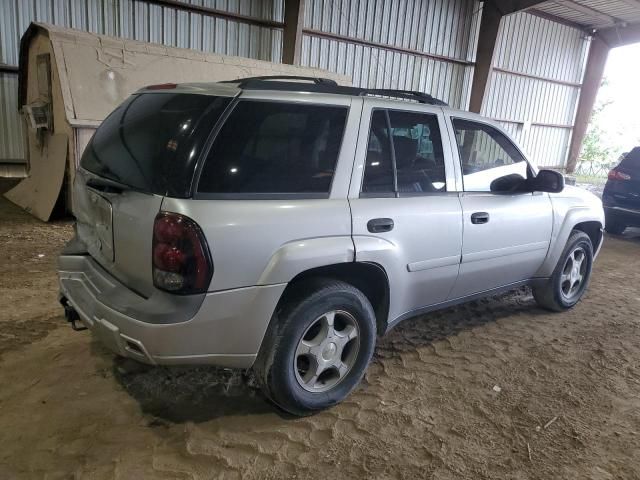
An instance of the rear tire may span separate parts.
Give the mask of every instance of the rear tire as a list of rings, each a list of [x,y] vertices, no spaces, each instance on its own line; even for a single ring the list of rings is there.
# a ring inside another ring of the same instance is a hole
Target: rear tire
[[[625,231],[627,227],[622,223],[613,219],[607,215],[605,223],[605,229],[608,233],[616,235],[621,235]]]
[[[254,366],[254,371],[264,393],[271,401],[284,410],[298,416],[309,415],[339,403],[360,383],[374,351],[376,336],[376,318],[371,304],[363,293],[351,285],[340,281],[328,280],[317,280],[294,287],[280,309],[275,313]]]
[[[552,275],[544,284],[534,286],[533,293],[535,299],[539,306],[552,311],[559,312],[572,308],[580,301],[589,284],[593,262],[593,247],[589,236],[581,231],[573,230],[568,240],[565,248]]]

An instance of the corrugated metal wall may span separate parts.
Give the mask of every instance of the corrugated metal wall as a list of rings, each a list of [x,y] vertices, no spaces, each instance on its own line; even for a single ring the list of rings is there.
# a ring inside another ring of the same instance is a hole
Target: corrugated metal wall
[[[18,114],[18,76],[10,73],[0,73],[0,163],[7,162],[16,163],[20,163],[24,162],[23,146],[24,142],[22,121]]]
[[[426,91],[458,108],[468,107],[481,9],[475,0],[307,0],[304,22],[302,65],[327,69],[351,76],[355,85],[384,88],[397,88]],[[505,17],[502,23],[490,88],[483,113],[499,120],[522,144],[537,165],[563,165],[570,136],[574,115],[588,44],[581,31],[525,13]],[[31,21],[40,21],[105,34],[181,47],[279,62],[281,58],[282,30],[150,4],[143,0],[3,0],[0,21],[0,63],[17,66],[19,39]],[[17,108],[17,75],[0,74],[0,162],[23,158],[23,142]],[[283,22],[283,0],[182,0],[188,3],[276,22]]]
[[[91,32],[184,48],[188,48],[231,55],[236,55],[270,61],[280,61],[281,31],[271,28],[245,24],[234,20],[211,17],[174,8],[150,4],[142,0],[2,0],[0,59],[3,63],[17,65],[19,40],[31,21],[44,22]],[[186,4],[197,5],[265,20],[283,21],[283,0],[180,0]]]
[[[585,34],[580,30],[526,13],[518,13],[504,18],[501,24],[498,44],[495,52],[494,65],[489,91],[483,106],[483,114],[498,120],[523,146],[534,163],[540,166],[564,166],[569,145],[578,97],[589,45],[589,41]]]
[[[305,10],[302,65],[321,68],[349,75],[356,86],[383,88],[395,88],[428,92],[456,107],[463,108],[467,107],[475,53],[475,39],[478,27],[478,3],[472,0],[437,0],[433,1],[413,0],[308,0]],[[385,48],[383,44],[411,51],[407,52]]]
[[[188,12],[174,8],[153,5],[141,0],[0,0],[0,63],[13,66],[18,66],[19,40],[31,21],[38,21],[98,33],[179,47],[277,62],[281,61],[282,30]],[[0,162],[22,160],[24,156],[21,124],[17,110],[17,75],[5,73],[0,75]],[[266,20],[283,21],[283,0],[181,0],[184,2]]]

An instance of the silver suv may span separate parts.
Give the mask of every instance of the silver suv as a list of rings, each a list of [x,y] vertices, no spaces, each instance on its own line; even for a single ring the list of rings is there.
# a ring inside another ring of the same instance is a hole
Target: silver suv
[[[587,288],[594,259],[601,245],[604,216],[600,200],[586,191],[564,186],[563,175],[549,170],[537,170],[499,125],[481,116],[448,108],[443,102],[418,92],[358,89],[319,79],[261,77],[222,83],[149,86],[133,94],[102,123],[88,146],[75,175],[73,210],[77,219],[76,235],[59,257],[60,298],[73,327],[80,321],[115,353],[151,364],[211,364],[236,368],[253,368],[266,395],[283,409],[302,416],[342,401],[360,381],[373,354],[376,338],[409,317],[527,284],[542,307],[559,312],[577,304]]]

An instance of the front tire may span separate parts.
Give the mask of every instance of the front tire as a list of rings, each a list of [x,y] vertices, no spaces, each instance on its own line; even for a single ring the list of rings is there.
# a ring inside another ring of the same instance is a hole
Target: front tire
[[[271,401],[284,410],[295,415],[306,415],[314,413],[339,403],[358,385],[364,374],[374,351],[376,336],[376,320],[372,306],[364,294],[350,284],[331,280],[323,280],[294,287],[288,294],[283,306],[275,313],[254,367],[259,382],[265,394]]]
[[[571,234],[551,278],[542,285],[533,286],[533,294],[536,301],[541,307],[552,311],[561,312],[571,308],[577,304],[585,293],[590,280],[593,262],[593,246],[588,235],[582,231],[574,230]]]

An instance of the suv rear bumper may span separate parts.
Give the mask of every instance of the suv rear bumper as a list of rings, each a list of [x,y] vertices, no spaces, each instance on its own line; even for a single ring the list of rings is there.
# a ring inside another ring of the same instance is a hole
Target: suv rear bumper
[[[616,206],[609,207],[605,206],[604,208],[606,217],[611,219],[617,222],[624,224],[628,226],[640,226],[640,210],[636,209],[620,207]]]
[[[61,255],[59,259],[60,297],[75,309],[81,321],[92,330],[95,336],[113,352],[148,364],[211,364],[235,368],[249,368],[255,360],[271,316],[286,284],[247,287],[207,294],[193,300],[201,304],[193,316],[185,321],[177,320],[177,323],[152,323],[155,313],[153,297],[145,299],[125,286],[98,265],[90,256],[72,255]],[[184,307],[185,297],[176,297],[176,302]],[[133,316],[122,312],[137,312]],[[147,306],[148,313],[140,315]]]

